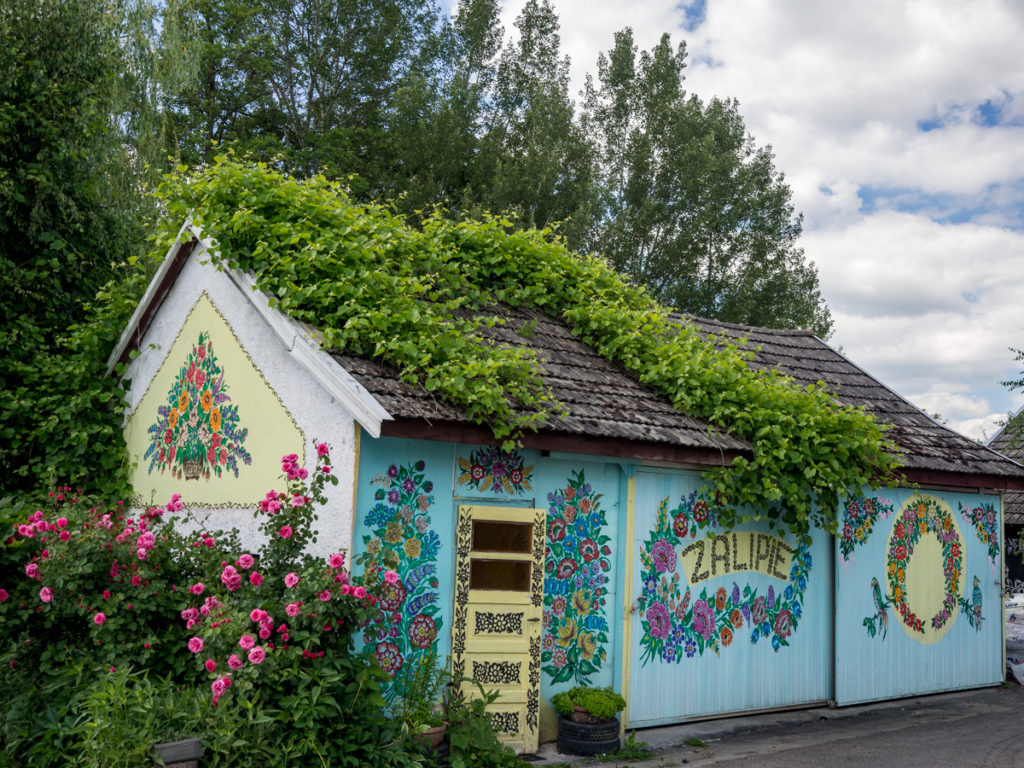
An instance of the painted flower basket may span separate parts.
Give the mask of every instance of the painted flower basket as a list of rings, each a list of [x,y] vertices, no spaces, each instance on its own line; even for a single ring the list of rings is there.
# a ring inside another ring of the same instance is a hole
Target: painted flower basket
[[[616,753],[620,747],[620,723],[617,715],[626,705],[625,699],[610,688],[591,688],[578,686],[568,691],[557,694],[552,698],[552,704],[559,715],[557,744],[559,753],[584,756]]]
[[[154,750],[158,760],[157,765],[169,768],[197,768],[204,752],[201,740],[196,737],[179,741],[162,743],[155,745]]]

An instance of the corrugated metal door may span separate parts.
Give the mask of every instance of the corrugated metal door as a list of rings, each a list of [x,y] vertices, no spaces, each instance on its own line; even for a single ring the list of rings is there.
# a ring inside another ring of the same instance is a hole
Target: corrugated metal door
[[[887,489],[844,503],[841,536],[837,539],[836,700],[841,705],[1001,683],[1003,672],[1000,583],[999,498],[975,495]]]
[[[816,535],[810,547],[797,546],[791,537],[777,537],[764,525],[754,524],[726,533],[717,526],[714,506],[701,496],[702,481],[696,474],[640,471],[636,475],[635,514],[629,587],[634,598],[626,620],[630,622],[627,719],[630,726],[656,725],[705,716],[826,701],[832,696],[832,612],[830,574],[831,543],[828,536]]]

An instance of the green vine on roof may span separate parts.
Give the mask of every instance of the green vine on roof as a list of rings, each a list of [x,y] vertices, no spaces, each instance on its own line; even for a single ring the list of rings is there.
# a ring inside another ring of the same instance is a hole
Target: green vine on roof
[[[397,367],[405,381],[433,392],[462,409],[476,423],[488,425],[505,448],[565,409],[543,385],[535,356],[527,350],[498,345],[482,337],[480,327],[503,322],[485,311],[496,303],[531,306],[564,319],[579,338],[671,399],[678,409],[754,445],[753,458],[736,458],[731,466],[707,472],[708,484],[728,506],[720,520],[725,527],[760,517],[803,537],[815,526],[835,532],[839,497],[892,479],[897,466],[896,450],[873,417],[860,409],[841,405],[821,386],[801,388],[778,372],[749,368],[750,353],[725,340],[707,340],[691,325],[675,318],[597,257],[571,253],[548,231],[513,231],[501,217],[455,222],[430,214],[417,229],[383,206],[354,204],[341,186],[318,177],[300,182],[261,164],[243,163],[228,155],[191,175],[182,168],[160,188],[170,216],[164,245],[185,216],[218,240],[217,263],[254,273],[258,285],[285,313],[322,329],[324,346],[383,360]]]

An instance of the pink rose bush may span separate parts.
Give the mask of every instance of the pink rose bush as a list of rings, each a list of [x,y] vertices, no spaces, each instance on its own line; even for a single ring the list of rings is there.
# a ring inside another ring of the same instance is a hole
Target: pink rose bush
[[[343,552],[315,558],[306,551],[316,535],[317,510],[326,502],[325,487],[339,481],[329,470],[330,449],[319,444],[316,468],[305,470],[294,453],[282,457],[283,486],[267,493],[255,514],[266,543],[259,552],[242,549],[236,532],[180,530],[174,518],[185,506],[178,493],[164,506],[131,513],[124,504],[104,505],[65,488],[48,509],[35,511],[12,526],[4,554],[11,565],[0,575],[0,681],[13,690],[68,678],[67,658],[87,667],[85,678],[99,683],[138,674],[189,690],[205,707],[206,733],[215,743],[222,722],[227,735],[246,728],[247,760],[260,765],[285,765],[274,757],[274,745],[289,739],[292,702],[304,701],[304,739],[326,754],[346,754],[354,764],[375,764],[381,748],[402,742],[401,730],[381,707],[380,670],[354,648],[354,637],[368,622],[381,620],[377,604],[384,579],[371,563],[360,576],[348,570]],[[338,728],[339,705],[358,729]],[[305,754],[295,764],[316,763],[315,754]]]

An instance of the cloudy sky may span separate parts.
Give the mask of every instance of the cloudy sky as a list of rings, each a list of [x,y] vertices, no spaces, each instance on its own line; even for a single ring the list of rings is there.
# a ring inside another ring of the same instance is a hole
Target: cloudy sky
[[[993,436],[997,420],[1024,404],[1024,395],[1010,393],[998,383],[1021,371],[1009,348],[1024,348],[1024,3],[1014,0],[919,0],[912,2],[893,0],[639,0],[552,0],[561,18],[563,51],[571,57],[577,91],[601,50],[612,47],[614,31],[632,25],[638,47],[650,49],[665,31],[689,46],[688,89],[702,96],[737,97],[748,128],[759,144],[770,144],[805,217],[802,247],[819,269],[822,292],[832,312],[836,330],[829,343],[892,388],[970,437]],[[524,0],[505,0],[504,20],[507,33]]]

